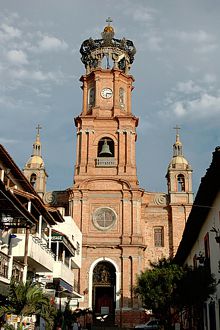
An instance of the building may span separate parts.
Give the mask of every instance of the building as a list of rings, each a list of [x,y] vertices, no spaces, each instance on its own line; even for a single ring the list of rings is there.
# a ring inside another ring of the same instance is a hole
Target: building
[[[82,297],[78,294],[78,285],[73,271],[81,266],[81,250],[82,234],[71,217],[64,218],[61,213],[62,211],[46,205],[33,187],[33,181],[29,182],[2,145],[0,145],[0,295],[6,295],[11,278],[24,282],[28,279],[34,281],[39,281],[43,283],[47,292],[54,297],[58,308],[64,308],[67,298],[74,300],[76,307],[78,304],[78,299]],[[39,132],[38,132],[35,144],[39,146],[40,142]],[[41,174],[40,180],[44,177]]]
[[[108,314],[111,321],[119,325],[130,326],[143,320],[145,315],[140,303],[133,295],[133,287],[136,282],[136,275],[149,266],[149,262],[162,257],[173,256],[177,250],[193,200],[192,185],[192,169],[183,154],[178,128],[176,128],[176,140],[173,146],[173,156],[169,164],[166,175],[168,192],[147,192],[139,186],[136,170],[136,160],[135,145],[137,137],[138,118],[132,113],[131,102],[134,78],[129,73],[136,52],[133,42],[124,38],[120,39],[114,38],[114,28],[110,25],[111,21],[107,20],[108,24],[103,30],[101,39],[95,40],[91,38],[83,42],[80,50],[82,62],[85,66],[85,73],[80,80],[82,84],[82,112],[75,120],[77,139],[76,161],[73,186],[64,191],[45,192],[44,200],[48,200],[52,206],[62,207],[66,215],[72,216],[83,234],[82,253],[82,267],[78,273],[80,285],[80,293],[84,295],[84,299],[80,304],[80,308],[91,308],[96,316],[102,314]]]
[[[219,258],[220,245],[220,174],[219,170],[220,166],[220,147],[217,147],[213,153],[213,157],[212,162],[205,175],[202,179],[191,210],[177,253],[175,257],[176,262],[182,264],[187,264],[193,267],[197,267],[199,265],[208,268],[211,273],[215,275],[216,281],[218,284],[220,280],[220,256]],[[212,330],[220,329],[220,320],[219,316],[220,304],[220,290],[219,285],[217,285],[215,294],[203,303],[203,323],[201,329]]]

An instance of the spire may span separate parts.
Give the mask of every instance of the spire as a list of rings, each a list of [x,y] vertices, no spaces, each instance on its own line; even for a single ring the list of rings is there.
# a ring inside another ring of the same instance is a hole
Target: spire
[[[38,123],[38,126],[36,128],[37,132],[36,137],[36,139],[33,145],[33,149],[32,156],[40,156],[41,158],[41,149],[40,134],[40,129],[42,129],[42,128]]]
[[[182,145],[181,140],[180,142],[180,137],[179,133],[180,127],[179,128],[177,124],[174,128],[176,131],[176,141],[173,146],[173,157],[179,156],[183,156]]]

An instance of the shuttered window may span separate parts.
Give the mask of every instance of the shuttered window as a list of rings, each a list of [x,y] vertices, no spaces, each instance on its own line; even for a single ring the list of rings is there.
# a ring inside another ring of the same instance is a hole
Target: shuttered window
[[[154,243],[155,247],[163,247],[164,245],[164,238],[163,227],[155,227],[154,230]]]

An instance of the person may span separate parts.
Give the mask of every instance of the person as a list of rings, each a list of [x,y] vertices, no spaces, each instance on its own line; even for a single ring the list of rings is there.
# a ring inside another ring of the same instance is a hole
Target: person
[[[79,321],[77,322],[78,330],[81,330],[81,325]]]
[[[72,329],[73,330],[78,330],[78,324],[76,320],[73,322]]]

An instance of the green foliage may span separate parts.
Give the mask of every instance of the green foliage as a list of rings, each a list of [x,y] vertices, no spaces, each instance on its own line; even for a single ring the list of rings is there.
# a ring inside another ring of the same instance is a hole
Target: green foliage
[[[133,291],[141,298],[144,307],[151,310],[159,318],[163,321],[164,325],[168,324],[167,327],[171,326],[171,310],[182,311],[185,309],[191,309],[207,300],[209,296],[215,292],[216,282],[214,278],[207,269],[206,267],[199,267],[194,269],[188,266],[184,267],[178,265],[169,259],[161,259],[156,263],[152,263],[151,268],[140,274],[137,279],[137,284]]]
[[[186,307],[192,307],[201,303],[205,301],[215,292],[216,288],[216,281],[213,275],[212,275],[207,267],[200,267],[193,269],[192,267],[186,266],[184,269],[184,273],[176,290],[177,305],[183,308]]]
[[[152,268],[140,274],[137,280],[137,284],[135,290],[136,294],[141,297],[142,301],[144,307],[153,311],[154,314],[158,317],[168,319],[170,316],[170,307],[173,306],[173,301],[174,291],[177,285],[178,281],[182,278],[183,274],[183,268],[173,263],[171,260],[162,259],[157,263],[151,264]]]
[[[50,304],[50,300],[45,294],[42,289],[37,283],[33,283],[29,281],[25,283],[12,280],[10,284],[9,295],[7,301],[7,305],[0,307],[0,316],[7,314],[14,314],[20,316],[22,320],[22,316],[29,316],[34,315],[43,317],[48,324],[52,327],[53,325],[53,319],[56,312],[55,308]]]

